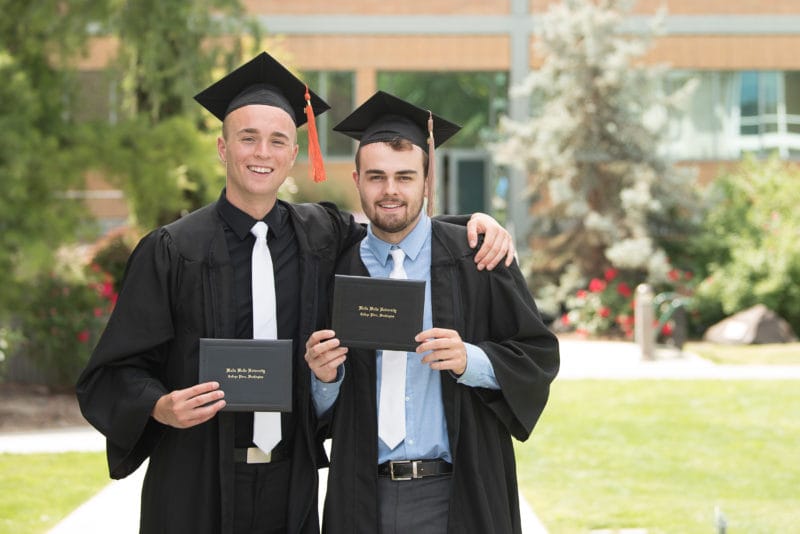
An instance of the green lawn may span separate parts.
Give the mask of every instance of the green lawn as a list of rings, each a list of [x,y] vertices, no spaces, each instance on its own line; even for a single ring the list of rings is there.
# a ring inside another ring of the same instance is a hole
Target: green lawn
[[[800,343],[767,344],[755,345],[724,345],[705,342],[689,342],[683,347],[685,351],[691,352],[717,363],[726,364],[761,364],[800,365]]]
[[[649,533],[706,534],[715,532],[714,509],[718,505],[727,519],[729,533],[763,533],[796,532],[800,523],[800,384],[795,381],[555,381],[550,402],[530,440],[517,446],[518,470],[522,492],[551,534],[585,533],[595,529],[644,528]]]
[[[32,454],[0,454],[0,487],[2,491],[0,502],[0,534],[30,534],[46,532],[109,482],[104,452],[90,453]]]

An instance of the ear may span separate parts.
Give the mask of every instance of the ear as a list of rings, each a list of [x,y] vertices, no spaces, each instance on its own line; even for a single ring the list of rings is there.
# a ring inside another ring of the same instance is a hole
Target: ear
[[[299,145],[295,143],[293,153],[291,164],[291,166],[293,166],[298,155],[299,151]]]
[[[359,187],[360,183],[358,172],[355,170],[352,171],[352,176],[355,184],[357,188]]]
[[[220,160],[223,164],[226,164],[226,156],[225,158],[226,147],[225,140],[221,136],[217,138],[217,144],[218,156]]]

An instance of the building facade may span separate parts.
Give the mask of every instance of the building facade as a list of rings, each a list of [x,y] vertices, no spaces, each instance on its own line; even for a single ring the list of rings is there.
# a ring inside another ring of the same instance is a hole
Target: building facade
[[[410,100],[424,102],[459,123],[462,109],[483,124],[466,124],[460,143],[441,153],[443,174],[438,209],[449,211],[491,211],[498,202],[507,208],[508,220],[523,232],[528,214],[522,193],[526,177],[510,171],[507,180],[500,182],[482,147],[481,130],[491,129],[501,112],[522,120],[530,111],[528,101],[507,99],[507,89],[523,79],[542,62],[534,50],[544,11],[557,0],[408,0],[398,3],[345,0],[330,2],[319,0],[246,0],[242,3],[264,30],[268,50],[301,73],[335,107],[319,123],[329,176],[351,190],[353,143],[329,130],[332,125],[375,91],[382,88]],[[657,38],[645,60],[668,65],[675,81],[691,77],[699,81],[688,113],[671,127],[669,152],[674,159],[699,167],[701,180],[710,180],[722,165],[737,161],[746,152],[777,152],[785,159],[800,160],[800,26],[800,2],[792,0],[638,0],[624,31],[640,32],[659,8],[665,8],[664,35]],[[114,43],[99,42],[86,67],[103,65]],[[298,177],[306,175],[302,161],[296,168]]]

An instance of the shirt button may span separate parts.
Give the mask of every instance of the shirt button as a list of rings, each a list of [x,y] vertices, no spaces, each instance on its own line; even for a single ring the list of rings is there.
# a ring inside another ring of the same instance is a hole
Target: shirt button
[[[408,402],[410,401],[410,396],[406,396],[405,401]]]
[[[409,439],[408,441],[409,445],[413,445],[414,444],[414,440],[413,439]]]

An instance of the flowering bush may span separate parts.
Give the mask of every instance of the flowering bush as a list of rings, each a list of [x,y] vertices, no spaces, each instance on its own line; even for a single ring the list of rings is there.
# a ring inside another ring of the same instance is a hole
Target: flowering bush
[[[560,317],[560,328],[574,331],[583,336],[608,336],[632,339],[634,334],[634,312],[635,298],[634,291],[640,282],[634,282],[632,276],[623,274],[618,269],[607,268],[602,278],[594,278],[590,280],[587,287],[579,289],[567,298],[566,303],[567,312]],[[692,274],[672,268],[667,275],[667,280],[653,289],[658,292],[672,291],[686,296],[691,292],[687,283],[692,280]],[[666,320],[660,326],[659,334],[663,336],[671,336],[674,326],[673,322]],[[656,310],[656,326],[658,326],[661,310]]]
[[[20,329],[23,337],[22,350],[28,357],[45,375],[51,386],[72,386],[88,360],[89,355],[117,299],[110,276],[97,268],[84,269],[83,277],[79,279],[53,273],[32,281],[28,289],[25,309],[20,311],[21,321]]]

